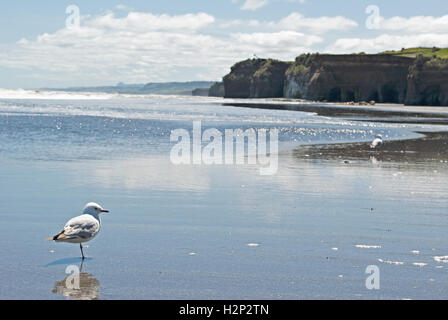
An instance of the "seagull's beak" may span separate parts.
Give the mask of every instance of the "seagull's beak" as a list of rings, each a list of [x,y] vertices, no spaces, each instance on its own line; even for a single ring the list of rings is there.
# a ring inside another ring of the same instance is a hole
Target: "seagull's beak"
[[[102,209],[101,212],[104,213],[109,213],[109,210]]]

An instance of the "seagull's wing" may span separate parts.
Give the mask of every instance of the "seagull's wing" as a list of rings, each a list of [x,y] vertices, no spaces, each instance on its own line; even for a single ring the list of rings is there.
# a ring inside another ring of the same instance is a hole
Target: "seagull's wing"
[[[54,240],[59,241],[67,241],[74,240],[78,239],[85,240],[89,239],[95,236],[98,232],[100,228],[99,222],[94,218],[89,215],[82,215],[72,219],[68,221],[64,228],[58,235],[54,237]]]

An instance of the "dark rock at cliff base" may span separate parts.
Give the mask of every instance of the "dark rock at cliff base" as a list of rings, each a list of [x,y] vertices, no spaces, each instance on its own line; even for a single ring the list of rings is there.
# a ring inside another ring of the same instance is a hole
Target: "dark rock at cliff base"
[[[281,61],[269,59],[249,59],[238,63],[233,66],[230,73],[223,78],[226,98],[258,98],[281,97],[283,96],[284,75],[286,70],[289,66],[289,63]]]
[[[216,82],[210,87],[208,95],[211,97],[224,97],[225,92],[224,90],[224,86],[223,82]]]
[[[446,59],[434,58],[430,59],[419,56],[411,68],[408,76],[407,95],[405,103],[408,105],[420,105],[443,106],[448,106],[448,60]]]
[[[284,90],[284,96],[288,98],[298,98],[321,101],[326,100],[332,102],[370,101],[394,103],[402,103],[406,98],[407,77],[409,68],[414,62],[413,58],[384,55],[331,55],[309,54],[298,57],[285,74],[286,79]]]

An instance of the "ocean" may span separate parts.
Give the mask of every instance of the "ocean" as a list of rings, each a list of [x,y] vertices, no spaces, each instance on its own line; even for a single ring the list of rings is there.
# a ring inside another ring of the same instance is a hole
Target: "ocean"
[[[224,99],[182,96],[90,94],[1,89],[0,94],[0,237],[0,299],[448,299],[447,258],[448,159],[446,150],[419,160],[407,157],[406,150],[396,150],[399,156],[389,158],[378,151],[367,151],[356,156],[343,152],[330,158],[323,152],[311,155],[305,151],[307,146],[368,143],[379,133],[386,142],[420,138],[423,132],[447,131],[445,126],[417,124],[399,124],[321,116],[306,112],[241,108],[222,105]],[[173,131],[179,128],[191,133],[195,122],[200,122],[202,130],[278,130],[278,168],[272,175],[260,175],[259,164],[174,164],[171,157]],[[111,212],[103,215],[101,233],[85,246],[86,259],[82,264],[78,245],[47,242],[43,240],[58,233],[69,218],[81,214],[84,205],[92,200]],[[67,287],[69,266],[76,266],[81,272],[81,289]],[[377,266],[379,288],[370,288],[367,284],[369,266]],[[243,100],[254,104],[261,100]]]

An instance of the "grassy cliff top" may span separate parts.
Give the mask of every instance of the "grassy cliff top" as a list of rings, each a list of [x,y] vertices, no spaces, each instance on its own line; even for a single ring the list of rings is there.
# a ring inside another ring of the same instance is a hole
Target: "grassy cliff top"
[[[435,47],[431,48],[420,47],[416,48],[409,48],[396,51],[391,50],[391,51],[380,52],[382,53],[380,54],[389,54],[399,56],[416,57],[421,54],[425,57],[431,58],[435,56],[436,57],[444,59],[448,59],[448,48],[439,48]]]
[[[261,66],[254,74],[254,78],[259,78],[268,77],[277,72],[284,73],[289,66],[293,62],[285,62],[273,59],[269,59],[261,65]]]

